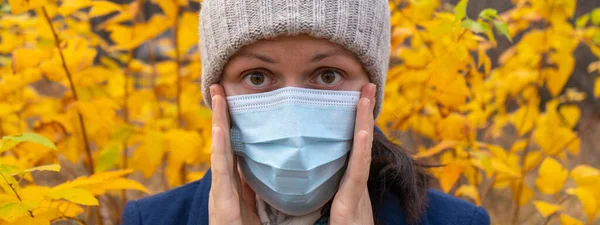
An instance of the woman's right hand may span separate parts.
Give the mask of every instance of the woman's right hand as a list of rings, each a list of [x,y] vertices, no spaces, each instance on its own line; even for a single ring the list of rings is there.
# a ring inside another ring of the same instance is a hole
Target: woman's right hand
[[[212,100],[212,134],[211,157],[212,183],[209,195],[209,225],[259,225],[260,221],[256,213],[255,194],[249,186],[244,182],[240,178],[237,167],[237,162],[233,154],[231,147],[229,130],[230,126],[227,108],[226,96],[222,86],[215,84],[210,87],[210,91]]]

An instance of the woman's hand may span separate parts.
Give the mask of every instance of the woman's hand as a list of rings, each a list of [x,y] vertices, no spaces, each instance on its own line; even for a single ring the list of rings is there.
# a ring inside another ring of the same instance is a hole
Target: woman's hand
[[[213,113],[212,126],[212,136],[211,157],[212,183],[209,195],[209,224],[214,225],[256,225],[261,224],[256,213],[255,194],[247,184],[241,180],[237,168],[237,163],[233,154],[231,147],[229,130],[230,128],[225,91],[220,85],[216,84],[210,87],[210,91],[212,99],[212,109]]]
[[[374,125],[373,113],[375,101],[375,84],[367,84],[362,88],[361,98],[358,103],[355,125],[353,146],[347,170],[341,181],[339,190],[334,198],[332,205],[329,222],[330,225],[372,225],[374,222],[371,203],[367,187],[370,167]]]

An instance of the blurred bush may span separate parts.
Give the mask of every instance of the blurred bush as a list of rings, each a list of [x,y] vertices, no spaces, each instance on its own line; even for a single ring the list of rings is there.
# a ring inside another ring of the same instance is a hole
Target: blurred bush
[[[201,64],[197,48],[200,1],[176,0],[161,0],[122,2],[79,0],[10,0],[2,3],[0,23],[0,134],[0,173],[4,179],[0,181],[0,224],[118,224],[122,207],[126,200],[169,189],[200,178],[209,167],[211,118],[210,110],[203,105],[199,82]],[[393,138],[410,132],[415,157],[425,163],[443,165],[431,170],[440,189],[485,207],[490,206],[489,195],[509,192],[511,200],[503,202],[504,215],[491,211],[493,224],[525,224],[521,209],[533,208],[544,223],[577,224],[593,224],[600,209],[600,171],[591,165],[572,163],[579,155],[582,135],[598,122],[597,114],[583,124],[581,101],[597,102],[600,95],[599,62],[600,52],[600,8],[593,9],[575,18],[576,0],[513,0],[510,10],[500,13],[493,9],[484,9],[471,18],[467,15],[468,0],[461,0],[454,6],[435,0],[391,0],[392,20],[392,61],[385,90],[384,108],[377,125]],[[592,52],[597,60],[588,66],[588,75],[595,81],[593,94],[565,86],[575,67],[574,49],[582,46]],[[497,40],[508,40],[511,44],[493,63],[489,53],[497,49]]]

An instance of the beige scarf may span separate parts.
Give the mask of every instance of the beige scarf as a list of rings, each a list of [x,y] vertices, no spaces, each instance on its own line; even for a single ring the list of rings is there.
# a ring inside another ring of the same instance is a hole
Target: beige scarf
[[[258,215],[262,225],[313,225],[321,216],[321,211],[320,209],[306,215],[299,216],[295,216],[287,215],[279,211],[265,202],[256,194],[256,202]]]

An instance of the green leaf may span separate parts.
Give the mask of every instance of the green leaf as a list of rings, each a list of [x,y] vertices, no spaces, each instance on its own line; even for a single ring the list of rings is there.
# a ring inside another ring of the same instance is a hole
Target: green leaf
[[[10,223],[11,223],[22,217],[27,216],[29,212],[29,208],[25,203],[21,202],[8,202],[0,206],[0,218]]]
[[[488,8],[483,10],[482,10],[479,15],[479,17],[483,19],[490,20],[490,21],[495,19],[499,18],[496,9]]]
[[[466,17],[466,12],[468,1],[469,0],[460,0],[460,2],[456,5],[454,11],[455,9],[455,15],[458,20],[461,20]]]
[[[598,8],[594,9],[590,14],[591,14],[591,20],[594,25],[600,25],[600,8]]]
[[[4,136],[2,139],[2,143],[0,146],[0,153],[8,150],[12,148],[18,144],[26,141],[33,142],[52,149],[56,150],[56,147],[53,142],[42,136],[38,134],[32,133],[23,133],[25,134],[9,136]]]
[[[0,173],[7,175],[11,175],[21,170],[19,167],[12,165],[5,164],[1,164],[0,167]]]
[[[484,27],[478,22],[470,19],[466,19],[461,23],[461,27],[468,29],[476,33],[483,33],[484,31]]]
[[[490,42],[494,43],[495,46],[496,42],[495,36],[492,29],[491,25],[487,23],[481,23],[481,22],[479,23],[483,29],[483,31],[486,35],[490,41]]]
[[[135,129],[133,126],[129,125],[123,125],[114,131],[111,136],[111,141],[114,142],[118,142],[120,143],[125,141],[130,138],[134,133],[135,135]]]
[[[52,171],[59,172],[61,168],[62,167],[58,164],[49,164],[51,165],[47,165],[35,167],[23,170],[24,171],[18,172],[21,174],[29,173],[35,171]]]
[[[5,193],[9,193],[13,194],[13,192],[19,192],[20,188],[18,181],[11,175],[15,172],[19,170],[17,167],[8,165],[1,165],[0,168],[0,186],[4,191]]]
[[[598,45],[600,45],[600,32],[598,32],[594,35],[593,40],[593,42]]]
[[[586,26],[590,19],[590,14],[586,14],[581,16],[576,20],[576,28],[580,29]]]
[[[96,165],[95,171],[98,172],[103,172],[108,170],[112,168],[118,162],[120,153],[120,149],[117,143],[112,143],[102,149],[100,153],[100,157],[97,164]]]
[[[508,30],[508,26],[505,22],[501,21],[495,21],[494,24],[495,29],[501,34],[508,38],[511,43],[512,41],[512,39],[510,35]]]

